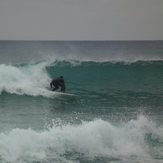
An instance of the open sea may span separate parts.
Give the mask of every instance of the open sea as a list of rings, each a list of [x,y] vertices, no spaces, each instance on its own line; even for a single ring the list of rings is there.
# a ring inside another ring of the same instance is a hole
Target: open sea
[[[0,163],[163,163],[163,41],[0,41]],[[73,98],[58,96],[55,92],[51,92],[50,85],[51,79],[64,75],[66,87],[66,92],[74,94],[79,96],[79,98]]]

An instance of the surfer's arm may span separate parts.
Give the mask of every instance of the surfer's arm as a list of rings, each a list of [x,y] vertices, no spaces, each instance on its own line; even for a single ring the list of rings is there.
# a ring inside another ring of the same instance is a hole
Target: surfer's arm
[[[65,87],[65,85],[64,80],[59,80],[58,82],[61,87]]]
[[[63,80],[63,85],[65,88],[65,82]]]

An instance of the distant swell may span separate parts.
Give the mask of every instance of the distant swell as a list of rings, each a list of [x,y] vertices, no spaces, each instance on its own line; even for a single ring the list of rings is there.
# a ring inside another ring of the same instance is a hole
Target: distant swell
[[[163,59],[162,50],[163,52],[163,45],[162,41],[0,41],[0,48],[2,51],[0,54],[1,58],[0,63],[11,64],[18,64],[25,63],[38,62],[44,60],[49,60],[53,62],[57,60],[63,61],[66,60],[74,60],[88,62],[88,61],[99,62],[126,62],[130,63],[140,61],[162,61]]]

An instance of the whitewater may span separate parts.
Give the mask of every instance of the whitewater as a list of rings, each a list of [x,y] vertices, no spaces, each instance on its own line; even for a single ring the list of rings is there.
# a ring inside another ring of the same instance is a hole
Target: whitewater
[[[142,163],[146,162],[151,163],[161,163],[163,160],[163,80],[163,41],[59,41],[0,41],[0,146],[0,162],[5,163],[57,163],[61,162],[68,163]],[[51,91],[50,84],[52,79],[61,75],[65,77],[66,92],[78,95],[80,97],[75,99],[59,96]]]

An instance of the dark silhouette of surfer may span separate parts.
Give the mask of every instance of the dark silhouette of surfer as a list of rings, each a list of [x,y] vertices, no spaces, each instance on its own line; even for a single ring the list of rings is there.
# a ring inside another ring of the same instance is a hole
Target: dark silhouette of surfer
[[[64,77],[62,76],[58,77],[60,78],[54,78],[50,84],[51,89],[52,88],[52,84],[55,88],[51,90],[54,91],[58,89],[60,85],[61,89],[60,91],[63,92],[65,92],[66,87],[65,89]]]

